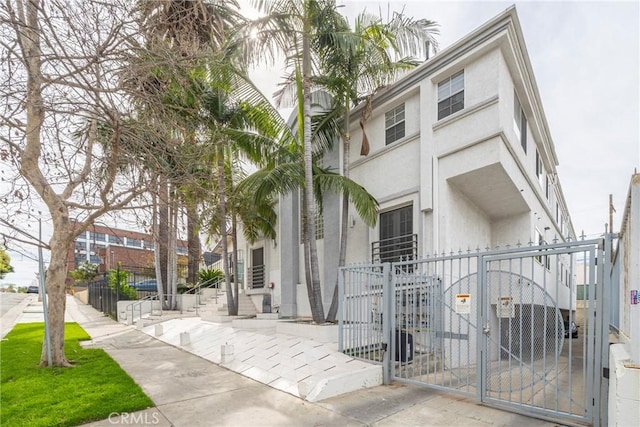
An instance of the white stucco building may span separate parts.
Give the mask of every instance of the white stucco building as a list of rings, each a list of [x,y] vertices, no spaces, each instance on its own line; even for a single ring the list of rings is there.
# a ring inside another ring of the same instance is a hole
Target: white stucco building
[[[511,7],[375,95],[365,129],[371,147],[367,156],[360,156],[362,133],[359,123],[363,105],[352,112],[350,177],[365,187],[379,202],[380,213],[376,228],[365,226],[352,208],[349,220],[347,263],[366,263],[397,260],[401,256],[416,259],[429,254],[488,247],[558,241],[575,236],[556,170],[558,161],[515,8]],[[257,300],[268,293],[283,316],[309,315],[304,277],[298,194],[280,199],[278,206],[278,239],[260,241],[253,245],[243,244],[247,274],[246,292]],[[337,274],[341,196],[327,195],[324,201],[324,216],[317,231],[323,298],[328,308]],[[571,287],[570,260],[558,258],[551,264],[541,259],[539,268],[546,268],[560,286]],[[338,145],[325,157],[324,164],[340,171],[342,163],[342,147]],[[562,298],[562,309],[571,309],[574,302]]]

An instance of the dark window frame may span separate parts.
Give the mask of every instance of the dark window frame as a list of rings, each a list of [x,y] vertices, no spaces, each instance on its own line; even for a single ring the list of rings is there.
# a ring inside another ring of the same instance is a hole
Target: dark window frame
[[[438,95],[438,103],[437,101],[438,111],[437,116],[439,121],[455,113],[464,109],[464,94],[465,90],[464,79],[464,69],[438,83],[437,91]]]
[[[385,144],[389,145],[405,137],[406,133],[405,126],[406,122],[405,105],[403,102],[385,113]]]
[[[413,246],[414,239],[413,226],[413,204],[391,210],[379,213],[379,231],[378,254],[381,262],[393,262],[414,259],[417,255]]]

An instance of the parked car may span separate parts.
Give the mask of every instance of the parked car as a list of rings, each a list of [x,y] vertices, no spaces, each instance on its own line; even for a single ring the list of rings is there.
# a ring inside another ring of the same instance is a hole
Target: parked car
[[[565,338],[569,338],[569,334],[573,338],[577,338],[578,336],[578,327],[574,321],[568,322],[569,321],[564,321],[564,330],[565,330],[564,334]]]
[[[27,293],[39,293],[39,287],[34,285],[30,286],[28,286],[27,291]]]
[[[157,280],[155,279],[148,279],[150,280],[146,280],[134,283],[130,285],[133,288],[139,291],[153,291],[157,292]]]

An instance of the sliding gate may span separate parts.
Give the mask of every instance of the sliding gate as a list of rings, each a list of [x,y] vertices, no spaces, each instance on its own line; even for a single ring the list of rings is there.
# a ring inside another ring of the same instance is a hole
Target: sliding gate
[[[594,240],[442,255],[418,261],[342,267],[340,277],[340,350],[354,357],[382,364],[385,382],[396,381],[416,384],[475,397],[480,402],[534,417],[597,425],[606,424],[607,381],[602,378],[607,366],[608,315],[603,286],[609,256],[603,255],[605,245],[610,248],[610,239]],[[577,300],[578,284],[584,291],[584,299]]]

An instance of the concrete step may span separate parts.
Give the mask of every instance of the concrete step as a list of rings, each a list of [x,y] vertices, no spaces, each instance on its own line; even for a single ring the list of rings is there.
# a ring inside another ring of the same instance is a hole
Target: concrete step
[[[244,294],[239,294],[238,307],[238,315],[243,316],[254,316],[257,314],[257,310],[250,297]],[[228,305],[226,301],[226,295],[223,301],[219,301],[218,304],[213,304],[207,307],[201,307],[200,309],[203,313],[208,312],[215,316],[216,315],[226,315],[228,312]],[[201,314],[201,318],[205,319],[204,318]]]

